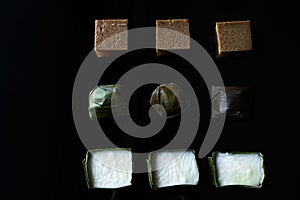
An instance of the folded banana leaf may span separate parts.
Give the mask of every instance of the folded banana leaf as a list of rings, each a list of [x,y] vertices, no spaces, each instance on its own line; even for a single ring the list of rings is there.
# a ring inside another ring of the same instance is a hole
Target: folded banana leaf
[[[153,105],[158,104],[162,106],[163,107],[155,107],[155,108],[162,117],[164,113],[162,109],[164,108],[168,117],[170,117],[178,115],[188,108],[190,102],[189,99],[182,89],[176,84],[174,83],[171,83],[167,84],[163,84],[158,86],[153,92],[150,99],[150,104]],[[180,100],[182,104],[181,106],[179,100]]]
[[[122,101],[122,96],[120,93],[121,88],[120,85],[101,85],[96,87],[90,92],[89,97],[89,107],[88,105],[89,114],[90,118],[112,118],[112,107],[114,107],[116,111],[116,116],[121,116],[128,115],[128,113],[124,104]],[[111,102],[112,94],[115,94],[116,99],[115,100],[113,105]]]
[[[229,86],[225,87],[213,86],[212,89],[212,106],[213,110],[212,111],[213,117],[218,117],[218,116],[226,114],[226,118],[229,119],[246,119],[250,117],[251,117],[252,113],[253,103],[253,89],[250,87],[239,87]]]
[[[153,152],[149,154],[147,161],[149,182],[151,187],[153,189],[171,186],[182,185],[197,185],[199,180],[199,174],[195,154],[193,150],[171,150],[169,151],[163,151]]]
[[[84,169],[88,188],[105,188],[109,189],[125,187],[131,185],[132,175],[132,155],[130,149],[99,149],[95,150],[87,151],[86,157],[83,161]]]
[[[260,152],[225,152],[227,153],[219,152],[214,152],[211,157],[208,158],[211,171],[212,179],[213,184],[217,187],[233,186],[237,186],[255,188],[261,188],[265,175],[263,156]]]

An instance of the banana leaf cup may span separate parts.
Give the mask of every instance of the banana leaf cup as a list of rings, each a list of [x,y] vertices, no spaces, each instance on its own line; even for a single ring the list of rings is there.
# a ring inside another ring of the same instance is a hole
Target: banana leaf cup
[[[264,163],[263,155],[258,152],[224,152],[226,153],[216,151],[208,159],[211,172],[212,181],[214,186],[219,187],[238,187],[257,188],[261,188],[265,176]]]
[[[86,157],[83,161],[84,170],[87,184],[88,188],[93,189],[97,188],[108,189],[124,188],[125,187],[131,186],[132,176],[132,155],[130,149],[123,149],[113,148],[111,149],[99,149],[91,150],[86,153]]]
[[[163,188],[173,186],[179,186],[181,185],[186,186],[193,185],[197,185],[199,180],[199,173],[196,159],[195,154],[193,150],[169,150],[167,151],[163,151],[151,152],[148,157],[147,161],[149,182],[152,189]]]

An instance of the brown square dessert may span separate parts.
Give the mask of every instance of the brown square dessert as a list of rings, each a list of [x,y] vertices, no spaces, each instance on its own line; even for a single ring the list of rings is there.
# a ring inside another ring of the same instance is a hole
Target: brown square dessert
[[[156,20],[156,47],[157,55],[160,55],[166,53],[164,50],[190,49],[190,43],[189,20],[187,19],[170,19],[168,20]]]
[[[216,32],[217,46],[218,50],[217,53],[217,57],[222,57],[235,53],[248,51],[252,50],[252,41],[250,24],[250,20],[245,20],[247,21],[238,21],[220,22],[216,22]]]
[[[98,57],[107,56],[109,56],[112,51],[123,51],[128,49],[128,20],[126,19],[105,19],[101,20],[96,20],[95,23],[95,37],[94,48],[96,53]]]

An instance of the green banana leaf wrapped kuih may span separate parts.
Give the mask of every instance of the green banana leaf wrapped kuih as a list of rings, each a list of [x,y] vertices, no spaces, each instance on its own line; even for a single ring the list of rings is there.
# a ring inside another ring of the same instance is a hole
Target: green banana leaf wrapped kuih
[[[188,97],[180,87],[180,86],[174,83],[171,83],[167,84],[162,84],[157,87],[153,92],[150,99],[150,104],[153,105],[157,104],[163,106],[161,107],[155,107],[155,108],[160,115],[163,116],[165,112],[163,111],[163,107],[165,110],[168,118],[169,117],[170,117],[178,115],[188,108],[190,101]],[[181,101],[181,105],[180,106],[179,100]]]
[[[151,188],[153,189],[166,187],[180,185],[197,185],[199,180],[199,173],[197,164],[195,154],[193,150],[166,150],[164,151],[151,152],[147,160],[148,172],[148,176]]]
[[[258,152],[214,152],[211,157],[208,158],[211,171],[213,184],[217,187],[232,186],[236,186],[256,188],[261,188],[265,175],[264,165],[263,160],[263,155]]]
[[[101,85],[96,87],[90,92],[89,97],[89,107],[88,105],[89,114],[90,118],[112,118],[112,113],[111,109],[112,107],[116,108],[117,113],[116,111],[117,116],[121,116],[128,115],[128,114],[125,108],[126,108],[122,101],[121,93],[120,93],[122,89],[120,85]],[[113,94],[114,94],[116,98],[115,99],[114,104],[111,103],[111,99]]]
[[[233,86],[228,86],[224,87],[218,86],[213,86],[212,89],[212,109],[213,107],[212,113],[214,117],[217,117],[221,115],[226,114],[226,118],[229,119],[246,119],[250,117],[251,117],[252,113],[253,103],[253,90],[251,87],[243,86],[244,87],[238,86],[239,87]]]

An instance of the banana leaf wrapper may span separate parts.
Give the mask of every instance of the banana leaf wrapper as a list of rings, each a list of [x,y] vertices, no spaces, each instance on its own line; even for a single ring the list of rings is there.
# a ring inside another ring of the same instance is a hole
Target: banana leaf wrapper
[[[226,118],[229,119],[235,120],[242,119],[248,119],[252,116],[253,112],[253,89],[250,87],[241,87],[229,86],[223,87],[217,86],[213,86],[212,89],[212,113],[213,117],[218,117],[221,115],[226,115]]]
[[[150,100],[150,104],[153,105],[158,104],[162,106],[163,107],[155,107],[156,111],[162,116],[164,115],[163,109],[165,110],[167,115],[166,117],[172,117],[184,112],[189,106],[190,104],[190,100],[183,90],[180,87],[180,86],[174,83],[170,83],[168,84],[162,84],[157,87],[152,93]]]
[[[123,101],[122,100],[122,96],[121,91],[122,89],[120,85],[101,85],[96,87],[90,92],[89,97],[89,107],[88,105],[89,114],[90,118],[94,119],[99,118],[113,118],[112,111],[112,107],[115,109],[116,113],[115,113],[117,117],[120,116],[125,116],[129,114],[128,111],[125,106]],[[116,99],[115,98],[114,104],[112,104],[111,99],[113,94],[114,94]]]

